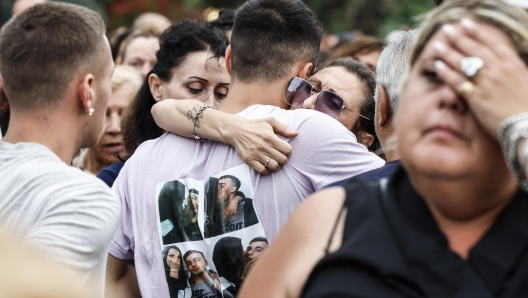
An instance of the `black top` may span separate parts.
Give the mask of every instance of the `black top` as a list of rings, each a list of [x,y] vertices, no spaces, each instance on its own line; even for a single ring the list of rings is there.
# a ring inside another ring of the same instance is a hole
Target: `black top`
[[[374,181],[379,180],[383,178],[390,178],[396,170],[400,165],[400,160],[396,160],[385,163],[385,165],[379,168],[371,170],[355,176],[336,182],[332,183],[324,188],[336,186],[344,186],[350,183],[354,178],[358,177],[366,181]]]
[[[447,240],[436,224],[428,208],[413,188],[404,170],[400,167],[387,185],[385,179],[379,182],[367,182],[357,179],[345,187],[346,193],[345,207],[348,211],[346,219],[342,246],[339,250],[324,257],[316,266],[305,286],[302,297],[459,297],[463,298],[512,297],[528,297],[528,195],[524,192],[519,192],[502,212],[497,221],[477,244],[471,249],[468,260],[463,260],[449,249]],[[382,192],[380,185],[386,185],[386,190]]]

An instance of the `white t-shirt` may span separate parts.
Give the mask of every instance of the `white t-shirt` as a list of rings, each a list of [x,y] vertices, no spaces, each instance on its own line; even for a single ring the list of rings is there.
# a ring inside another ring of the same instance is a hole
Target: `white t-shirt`
[[[190,251],[200,251],[207,261],[207,269],[218,273],[219,277],[228,279],[223,265],[221,251],[228,247],[246,247],[254,237],[266,237],[270,242],[277,234],[295,208],[310,194],[331,183],[384,165],[384,161],[368,151],[363,145],[357,143],[355,136],[336,120],[320,112],[302,109],[290,111],[271,106],[254,105],[239,113],[242,117],[254,119],[266,117],[273,117],[300,132],[294,139],[286,139],[293,148],[292,156],[280,171],[263,176],[246,166],[231,146],[211,141],[199,142],[167,133],[157,139],[143,143],[126,163],[112,188],[121,200],[123,208],[122,220],[110,245],[110,253],[120,259],[135,259],[136,270],[142,295],[146,298],[169,297],[168,285],[169,257],[164,260],[162,256],[184,255]],[[234,224],[225,219],[223,213],[223,186],[232,187],[227,193],[238,196],[244,207],[239,207],[238,215],[244,210],[244,217]],[[197,225],[203,237],[198,241],[187,241],[185,226],[192,226],[190,218],[197,213]],[[198,197],[198,211],[192,211],[189,205],[191,192]],[[182,265],[188,278],[191,272],[187,265]],[[238,181],[238,189],[234,186],[232,176]],[[179,260],[184,264],[188,260]]]
[[[90,283],[98,287],[96,292],[102,297],[104,289],[104,283],[108,246],[118,224],[121,211],[120,203],[110,189],[100,180],[62,162],[57,155],[44,146],[36,143],[24,143],[12,144],[0,141],[0,232],[20,238],[23,243],[34,246],[53,261],[63,266],[82,284]]]

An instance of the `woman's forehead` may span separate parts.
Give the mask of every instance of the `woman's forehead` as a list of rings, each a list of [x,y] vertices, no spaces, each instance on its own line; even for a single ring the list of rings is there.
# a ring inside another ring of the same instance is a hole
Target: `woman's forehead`
[[[431,37],[426,43],[424,47],[422,52],[417,60],[425,58],[431,58],[430,56],[434,55],[433,44],[436,40],[436,42],[448,43],[449,41],[445,35],[442,31],[442,25]],[[491,35],[496,40],[497,44],[503,43],[508,45],[514,48],[514,45],[511,39],[501,30],[489,24],[482,22],[476,22],[485,27],[486,33],[489,37]],[[464,29],[459,22],[455,22],[448,24],[454,27],[458,32],[458,34],[463,34]]]
[[[346,101],[351,101],[358,97],[364,98],[363,97],[364,88],[362,83],[356,75],[347,71],[344,67],[338,66],[334,67],[328,67],[321,70],[308,79],[310,82],[318,85],[323,90],[331,91],[341,96]]]
[[[311,77],[310,77],[309,81],[314,82],[321,86],[324,90],[331,89],[335,89],[332,91],[337,91],[342,90],[347,91],[355,88],[357,79],[356,75],[349,72],[343,67],[339,66],[335,67],[327,67],[319,71]]]

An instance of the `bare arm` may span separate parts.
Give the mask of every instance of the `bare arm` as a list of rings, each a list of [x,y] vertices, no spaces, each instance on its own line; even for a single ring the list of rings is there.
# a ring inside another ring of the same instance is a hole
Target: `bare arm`
[[[295,211],[279,235],[256,263],[243,284],[239,297],[263,298],[268,297],[298,297],[301,293],[309,275],[317,263],[323,256],[328,240],[331,236],[335,221],[342,211],[342,206],[345,196],[344,190],[338,186],[314,194]],[[345,215],[342,216],[333,238],[330,250],[334,251],[341,246]]]
[[[140,298],[141,296],[137,279],[135,268],[131,266],[129,266],[130,260],[123,260],[116,258],[110,254],[108,254],[106,277],[106,282],[105,297],[122,298],[131,298],[136,297]]]
[[[288,138],[296,137],[298,133],[282,123],[273,118],[250,120],[234,115],[212,109],[207,109],[202,112],[203,116],[200,120],[200,127],[195,127],[195,132],[199,137],[225,143],[234,147],[241,158],[250,166],[262,174],[266,174],[270,171],[277,171],[287,162],[292,150],[290,145],[276,136],[276,132]],[[195,117],[194,106],[203,106],[203,101],[190,100],[165,100],[153,105],[152,114],[158,126],[168,131],[192,139],[193,122],[188,119],[188,111]],[[272,159],[268,164],[268,168],[264,166],[269,155]]]

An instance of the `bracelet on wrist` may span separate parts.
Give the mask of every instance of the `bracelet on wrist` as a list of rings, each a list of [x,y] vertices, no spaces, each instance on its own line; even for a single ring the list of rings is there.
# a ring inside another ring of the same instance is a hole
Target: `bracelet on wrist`
[[[217,107],[209,105],[204,105],[200,107],[198,106],[200,105],[195,105],[193,108],[194,112],[195,110],[195,114],[193,117],[191,110],[189,110],[187,114],[187,118],[193,122],[192,134],[194,139],[197,141],[205,141],[205,139],[201,138],[197,135],[195,130],[196,128],[200,128],[200,118],[204,118],[203,111],[209,108],[213,108],[211,109],[219,110]]]
[[[508,168],[513,176],[517,179],[520,185],[523,189],[528,191],[528,180],[526,174],[526,169],[528,158],[528,147],[525,142],[522,148],[519,148],[519,144],[528,137],[528,113],[525,113],[512,116],[503,121],[500,125],[498,132],[498,137]]]

